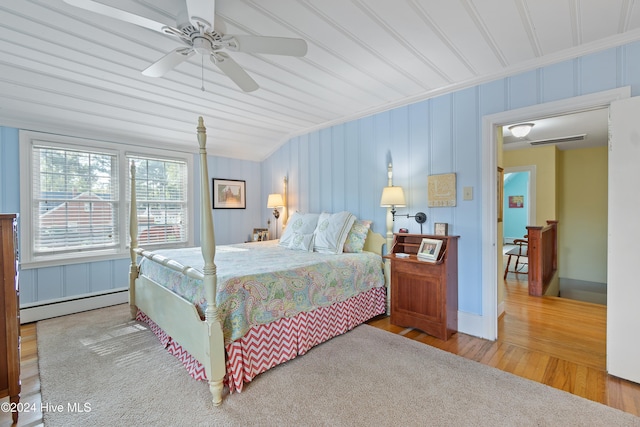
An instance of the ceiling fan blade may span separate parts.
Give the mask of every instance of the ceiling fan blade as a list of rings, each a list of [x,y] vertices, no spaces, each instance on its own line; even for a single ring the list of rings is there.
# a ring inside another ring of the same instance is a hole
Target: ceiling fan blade
[[[149,77],[161,77],[176,66],[185,61],[195,53],[194,50],[187,48],[179,48],[170,52],[144,70],[142,74]]]
[[[271,54],[293,56],[304,56],[307,52],[307,44],[305,40],[292,38],[256,36],[240,35],[233,35],[228,49],[241,52]]]
[[[252,79],[240,65],[224,52],[217,52],[211,56],[212,62],[238,86],[245,92],[249,92],[257,90],[259,87],[257,83]]]
[[[67,4],[119,20],[127,22],[159,32],[163,32],[163,28],[168,27],[168,25],[154,21],[150,19],[143,17],[115,8],[90,0],[64,0]]]
[[[214,30],[215,10],[215,0],[187,0],[186,2],[188,14],[188,18],[195,26],[199,22],[201,23],[210,30]]]

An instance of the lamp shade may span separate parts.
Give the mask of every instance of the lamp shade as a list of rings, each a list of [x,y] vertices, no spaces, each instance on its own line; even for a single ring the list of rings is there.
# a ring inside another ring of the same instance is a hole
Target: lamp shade
[[[402,207],[406,206],[405,198],[402,187],[396,186],[383,187],[383,190],[380,203],[380,207],[390,207],[395,206]]]
[[[267,207],[270,208],[275,208],[284,206],[284,203],[282,195],[278,193],[274,193],[276,194],[269,194],[268,197]]]

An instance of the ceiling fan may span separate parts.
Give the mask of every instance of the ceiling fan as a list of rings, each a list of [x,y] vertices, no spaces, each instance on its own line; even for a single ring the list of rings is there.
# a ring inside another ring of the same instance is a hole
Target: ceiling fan
[[[223,30],[214,28],[215,0],[186,0],[186,13],[179,16],[174,27],[91,0],[63,0],[68,4],[106,16],[127,22],[165,34],[173,36],[187,46],[180,47],[170,52],[144,70],[142,74],[152,77],[160,77],[196,53],[207,57],[243,91],[250,92],[260,88],[254,80],[226,51],[294,56],[304,56],[308,50],[305,40],[293,38],[224,34]]]

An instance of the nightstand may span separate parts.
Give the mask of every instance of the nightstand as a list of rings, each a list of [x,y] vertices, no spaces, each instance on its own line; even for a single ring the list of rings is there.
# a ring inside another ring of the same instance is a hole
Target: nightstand
[[[443,340],[448,340],[457,330],[458,284],[457,248],[459,236],[444,236],[396,233],[391,253],[383,257],[390,260],[391,279],[391,313],[390,322],[395,325],[416,328]],[[423,238],[443,240],[437,262],[429,262],[418,259],[417,254]],[[403,258],[397,254],[408,254]]]

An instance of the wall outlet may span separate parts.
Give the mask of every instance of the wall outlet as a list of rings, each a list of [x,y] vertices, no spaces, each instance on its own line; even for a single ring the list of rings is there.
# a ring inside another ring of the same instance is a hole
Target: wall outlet
[[[463,190],[463,200],[473,200],[473,187],[464,187]]]

